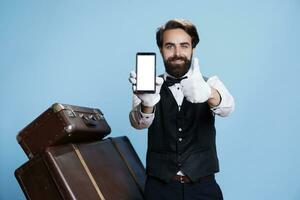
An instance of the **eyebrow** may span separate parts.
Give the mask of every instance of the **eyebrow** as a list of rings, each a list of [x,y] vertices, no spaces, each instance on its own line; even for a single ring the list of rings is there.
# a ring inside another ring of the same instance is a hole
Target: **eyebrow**
[[[182,43],[179,44],[182,45],[189,45],[190,47],[190,43],[186,42],[182,42]]]
[[[169,45],[175,45],[175,43],[169,42],[168,42],[164,44],[164,46]],[[179,44],[182,45],[189,45],[190,47],[190,43],[186,42],[182,42],[182,43]]]
[[[174,43],[168,42],[164,44],[164,46],[171,45],[176,45]]]

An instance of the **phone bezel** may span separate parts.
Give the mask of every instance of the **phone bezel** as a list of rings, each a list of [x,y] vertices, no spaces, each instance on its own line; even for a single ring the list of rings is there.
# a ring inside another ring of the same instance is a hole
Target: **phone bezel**
[[[149,55],[154,56],[154,78],[153,82],[154,84],[153,86],[154,90],[138,90],[136,86],[135,94],[136,93],[155,93],[156,89],[155,85],[156,73],[156,53],[152,52],[137,52],[136,55],[136,74],[138,77],[138,56],[145,56]],[[135,80],[137,80],[136,85],[137,87],[138,83],[138,79]]]

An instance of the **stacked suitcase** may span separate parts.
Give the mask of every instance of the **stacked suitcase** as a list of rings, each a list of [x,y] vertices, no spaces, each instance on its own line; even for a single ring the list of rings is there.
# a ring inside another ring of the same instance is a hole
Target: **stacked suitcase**
[[[89,108],[56,103],[54,104],[20,132],[17,137],[19,143],[29,158],[29,160],[15,171],[15,175],[27,199],[34,200],[95,200],[123,200],[143,199],[143,191],[145,180],[145,170],[129,140],[126,136],[102,139],[111,132],[111,130],[100,110]]]

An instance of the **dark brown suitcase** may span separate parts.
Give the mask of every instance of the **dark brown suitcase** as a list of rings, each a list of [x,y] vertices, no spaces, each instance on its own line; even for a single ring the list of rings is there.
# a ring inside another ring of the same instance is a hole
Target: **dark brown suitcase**
[[[37,154],[43,151],[47,147],[54,145],[59,145],[74,142],[84,142],[100,140],[109,134],[111,130],[104,117],[102,112],[98,109],[57,103],[55,103],[43,113],[18,133],[17,140],[29,158],[33,158]]]
[[[80,144],[69,144],[58,146],[48,147],[44,153],[36,156],[15,171],[15,175],[27,199],[34,200],[36,199],[51,200],[99,200],[134,200],[143,199],[143,192],[145,177],[145,170],[142,164],[127,137],[122,137],[105,139],[97,142]]]

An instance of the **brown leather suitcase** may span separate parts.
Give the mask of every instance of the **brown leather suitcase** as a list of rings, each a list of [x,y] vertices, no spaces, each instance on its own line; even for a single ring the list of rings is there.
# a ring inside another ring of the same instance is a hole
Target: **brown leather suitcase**
[[[145,170],[142,164],[127,137],[123,136],[124,137],[110,138],[91,143],[71,144],[50,147],[46,148],[44,153],[36,156],[15,171],[15,175],[27,199],[33,200],[37,199],[50,200],[102,200],[136,200],[143,199],[143,190],[145,182]]]
[[[29,158],[33,158],[37,154],[43,151],[48,146],[64,144],[72,142],[83,142],[100,140],[109,134],[111,130],[104,117],[102,112],[99,109],[83,107],[65,104],[55,103],[43,113],[18,133],[17,140]]]

